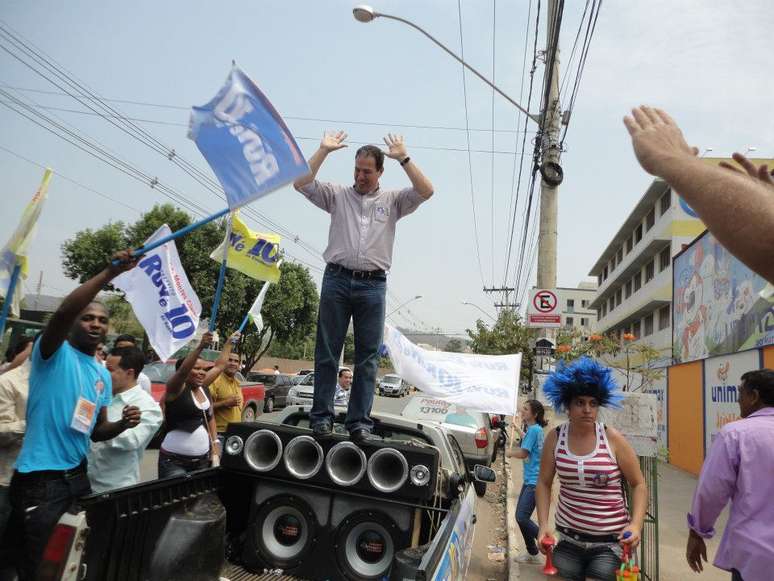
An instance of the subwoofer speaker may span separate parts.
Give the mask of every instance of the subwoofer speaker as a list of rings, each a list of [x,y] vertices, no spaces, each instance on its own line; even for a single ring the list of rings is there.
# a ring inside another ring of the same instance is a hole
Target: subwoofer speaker
[[[320,563],[321,556],[330,551],[320,550],[321,545],[327,545],[326,534],[329,527],[330,495],[316,490],[306,490],[302,487],[283,483],[257,481],[254,490],[250,518],[242,553],[242,561],[248,569],[259,572],[265,569],[281,569],[292,574],[313,573]]]
[[[340,495],[334,498],[330,526],[336,574],[334,578],[352,580],[374,580],[384,578],[389,572],[395,553],[410,545],[413,516],[413,509],[400,505],[377,502]]]

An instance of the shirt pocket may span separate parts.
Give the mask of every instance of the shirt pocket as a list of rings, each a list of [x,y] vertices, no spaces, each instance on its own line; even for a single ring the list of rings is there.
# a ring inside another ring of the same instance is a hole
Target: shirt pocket
[[[382,223],[388,223],[390,215],[390,210],[389,206],[378,204],[374,206],[373,214],[373,218],[375,222]]]

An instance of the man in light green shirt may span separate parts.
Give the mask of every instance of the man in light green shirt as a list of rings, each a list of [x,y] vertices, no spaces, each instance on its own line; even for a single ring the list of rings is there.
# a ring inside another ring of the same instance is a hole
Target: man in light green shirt
[[[111,375],[113,386],[113,398],[107,409],[108,421],[116,421],[121,419],[125,406],[136,406],[141,412],[140,423],[134,429],[126,430],[111,440],[92,442],[88,460],[88,474],[93,491],[97,493],[137,484],[140,479],[140,465],[144,451],[161,425],[163,417],[160,407],[153,399],[138,383],[138,378],[144,366],[144,356],[137,347],[125,347],[112,350],[106,361],[106,366]]]

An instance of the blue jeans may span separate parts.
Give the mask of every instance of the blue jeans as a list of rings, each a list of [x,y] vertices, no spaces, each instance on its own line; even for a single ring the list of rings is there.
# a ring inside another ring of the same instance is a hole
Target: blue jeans
[[[335,266],[327,265],[323,279],[319,307],[315,353],[314,397],[310,420],[312,426],[333,422],[334,415],[334,398],[337,381],[339,362],[350,320],[353,320],[355,352],[353,379],[345,424],[348,431],[362,429],[371,430],[374,424],[369,417],[373,402],[380,347],[382,343],[385,312],[386,277],[379,277],[362,279],[354,277]]]
[[[530,555],[537,555],[539,552],[536,541],[539,531],[538,525],[531,520],[531,516],[535,508],[535,490],[536,486],[531,484],[523,484],[519,497],[516,510],[516,520],[525,542],[526,549]]]
[[[572,581],[584,581],[588,579],[607,581],[615,581],[616,571],[621,563],[621,558],[613,552],[611,548],[602,544],[596,546],[592,548],[585,548],[567,541],[560,541],[553,550],[553,564],[558,569],[560,577]]]

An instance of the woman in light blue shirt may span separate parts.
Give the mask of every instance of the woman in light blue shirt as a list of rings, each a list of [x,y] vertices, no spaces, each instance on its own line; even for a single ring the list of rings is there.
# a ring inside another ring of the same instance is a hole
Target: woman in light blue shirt
[[[517,504],[516,519],[525,542],[526,552],[516,557],[517,561],[523,563],[541,563],[536,541],[539,530],[538,525],[530,519],[535,507],[535,489],[540,468],[540,462],[544,439],[543,428],[546,424],[544,406],[537,400],[528,400],[521,406],[520,413],[523,424],[522,428],[515,427],[521,439],[519,448],[511,449],[508,456],[523,459],[523,485]]]

